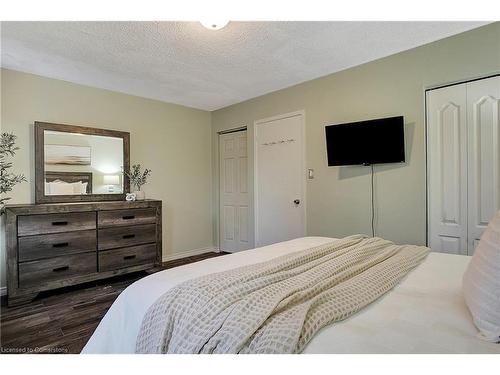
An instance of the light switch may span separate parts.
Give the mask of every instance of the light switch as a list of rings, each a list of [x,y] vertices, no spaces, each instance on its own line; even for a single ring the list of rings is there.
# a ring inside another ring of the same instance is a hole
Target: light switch
[[[314,169],[308,169],[308,179],[314,179]]]

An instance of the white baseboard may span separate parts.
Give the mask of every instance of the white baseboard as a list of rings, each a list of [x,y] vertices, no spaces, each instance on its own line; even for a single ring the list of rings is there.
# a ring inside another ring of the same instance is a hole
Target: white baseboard
[[[5,287],[0,287],[0,296],[3,296],[7,294],[7,288]]]
[[[168,255],[162,257],[162,261],[164,262],[183,258],[210,252],[219,252],[219,249],[215,247],[205,247],[207,248],[192,249],[194,250],[185,251]]]

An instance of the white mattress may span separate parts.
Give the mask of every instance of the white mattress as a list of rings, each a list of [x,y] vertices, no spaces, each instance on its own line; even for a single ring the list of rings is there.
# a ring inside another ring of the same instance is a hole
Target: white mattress
[[[461,287],[462,277],[470,257],[437,253],[430,253],[424,262],[407,276],[395,289],[357,314],[341,322],[330,325],[321,330],[305,348],[305,353],[500,353],[500,344],[489,343],[476,338],[476,330],[462,296]],[[164,292],[183,281],[203,275],[263,261],[331,241],[333,238],[315,237],[305,237],[264,247],[206,260],[156,273],[137,281],[122,292],[101,321],[82,353],[133,353],[137,336],[143,317],[148,309]]]

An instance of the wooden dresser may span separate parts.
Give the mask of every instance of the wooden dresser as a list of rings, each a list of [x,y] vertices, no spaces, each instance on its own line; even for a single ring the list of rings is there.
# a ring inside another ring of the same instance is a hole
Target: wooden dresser
[[[7,280],[8,306],[30,301],[41,291],[87,282],[108,277],[152,268],[160,264],[162,248],[161,200],[145,200],[133,202],[119,201],[45,204],[31,205],[10,205],[6,209]]]

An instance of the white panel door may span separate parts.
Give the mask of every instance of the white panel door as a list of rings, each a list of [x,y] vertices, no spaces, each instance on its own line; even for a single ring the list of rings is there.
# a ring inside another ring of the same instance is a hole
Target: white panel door
[[[468,230],[468,254],[472,255],[484,230],[497,211],[500,207],[500,187],[499,138],[500,134],[499,126],[500,76],[467,83],[468,148]]]
[[[251,247],[249,228],[248,185],[247,180],[247,131],[232,132],[234,133],[222,134],[219,136],[220,170],[220,250],[226,252],[235,252],[248,249]]]
[[[429,245],[435,251],[457,254],[467,254],[467,160],[466,85],[457,85],[434,90],[427,93],[428,152],[429,204]]]
[[[305,236],[305,183],[304,114],[300,112],[255,122],[255,226],[256,246],[262,246],[291,239]]]

